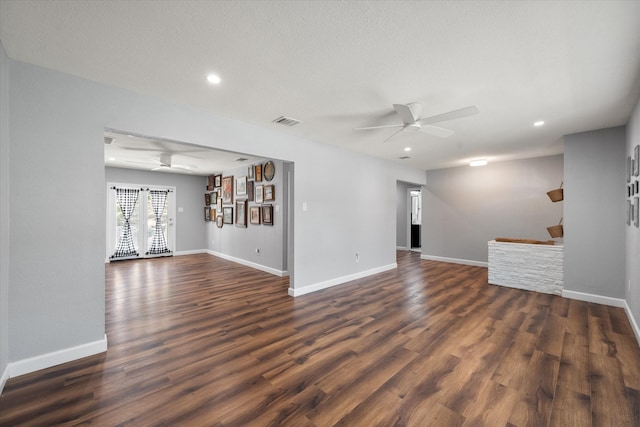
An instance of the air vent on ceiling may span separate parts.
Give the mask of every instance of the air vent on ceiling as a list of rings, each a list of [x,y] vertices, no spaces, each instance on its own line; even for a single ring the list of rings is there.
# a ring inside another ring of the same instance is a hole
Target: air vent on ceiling
[[[243,162],[249,160],[246,158],[240,157],[234,160],[238,162]]]
[[[408,156],[402,156],[398,158],[402,160],[409,159],[412,157]]]
[[[276,119],[275,118],[272,122],[283,125],[284,126],[291,127],[301,123],[301,121],[293,118],[282,116],[281,116]]]
[[[111,144],[115,139],[115,137],[104,136],[104,144]]]

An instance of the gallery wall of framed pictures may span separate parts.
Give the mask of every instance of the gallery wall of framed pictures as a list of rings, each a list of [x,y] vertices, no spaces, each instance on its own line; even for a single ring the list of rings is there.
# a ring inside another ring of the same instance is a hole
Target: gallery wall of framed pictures
[[[626,203],[626,224],[629,226],[634,226],[640,229],[640,143],[633,148],[633,154],[626,157],[626,194],[627,198]]]
[[[276,176],[276,164],[269,159],[263,162],[248,166],[245,174],[239,175],[228,175],[224,173],[207,176],[206,192],[204,196],[205,209],[204,218],[206,222],[215,222],[220,229],[227,224],[234,225],[241,228],[248,228],[248,226],[267,225],[274,225],[274,208],[272,202],[276,202],[276,183],[272,181]]]

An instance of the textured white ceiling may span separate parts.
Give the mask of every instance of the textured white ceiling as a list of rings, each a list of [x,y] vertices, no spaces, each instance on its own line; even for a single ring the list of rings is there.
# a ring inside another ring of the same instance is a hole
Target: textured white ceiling
[[[389,1],[56,1],[0,0],[0,39],[11,58],[212,111],[212,113],[393,160],[406,154],[403,147],[412,146],[407,164],[427,169],[461,165],[473,158],[484,157],[494,161],[562,153],[562,135],[625,124],[640,93],[640,1],[427,1],[421,2]],[[433,115],[474,104],[481,109],[480,115],[437,124],[457,132],[445,140],[422,133],[401,133],[389,142],[382,143],[395,129],[355,131],[355,127],[399,122],[391,104],[422,101],[424,115]],[[282,114],[304,121],[301,125],[286,129],[270,122]],[[208,85],[203,78],[212,70],[220,74],[224,82],[215,88]],[[538,119],[548,123],[540,129],[531,126]]]

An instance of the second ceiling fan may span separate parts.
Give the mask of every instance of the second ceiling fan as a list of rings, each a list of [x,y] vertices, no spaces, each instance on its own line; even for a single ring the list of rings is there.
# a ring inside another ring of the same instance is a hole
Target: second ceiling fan
[[[362,130],[388,128],[400,128],[399,130],[388,137],[384,142],[388,141],[402,131],[422,131],[438,137],[445,138],[455,133],[451,130],[431,125],[434,123],[442,122],[474,115],[479,113],[479,108],[474,105],[428,117],[420,118],[422,111],[422,104],[417,102],[406,104],[392,104],[395,110],[402,120],[403,124],[360,127],[355,130]]]

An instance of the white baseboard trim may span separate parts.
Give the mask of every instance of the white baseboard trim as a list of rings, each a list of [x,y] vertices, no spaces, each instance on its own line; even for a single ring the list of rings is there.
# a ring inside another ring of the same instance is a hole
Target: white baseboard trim
[[[403,246],[397,246],[396,249],[397,250],[405,251],[409,251],[410,249],[410,248]]]
[[[2,392],[6,383],[9,378],[9,366],[7,366],[4,371],[0,377],[0,394],[2,394]]]
[[[626,300],[624,302],[624,308],[632,328],[634,332],[639,345],[640,345],[640,329],[639,325],[637,321],[634,317],[628,304]]]
[[[625,307],[626,301],[623,299],[609,297],[593,294],[585,293],[563,289],[562,293],[562,297],[588,302],[596,303],[606,305],[617,307]]]
[[[285,277],[289,275],[287,271],[278,270],[276,269],[259,264],[239,258],[238,258],[225,254],[209,250],[206,250],[206,253],[215,256],[250,267],[259,270],[272,274],[279,277]]]
[[[290,296],[295,297],[318,291],[324,289],[345,283],[351,281],[397,268],[397,263],[387,265],[383,266],[360,272],[352,274],[305,286],[301,288],[289,288],[288,293]]]
[[[176,256],[192,255],[199,254],[207,253],[209,252],[205,249],[198,249],[198,250],[178,251],[174,252],[173,255]]]
[[[9,378],[11,378],[51,367],[107,351],[107,337],[105,333],[104,339],[57,351],[10,363],[8,366]]]
[[[443,257],[428,255],[423,254],[420,259],[442,262],[467,265],[483,267],[488,268],[488,262],[484,262],[471,260]]]

